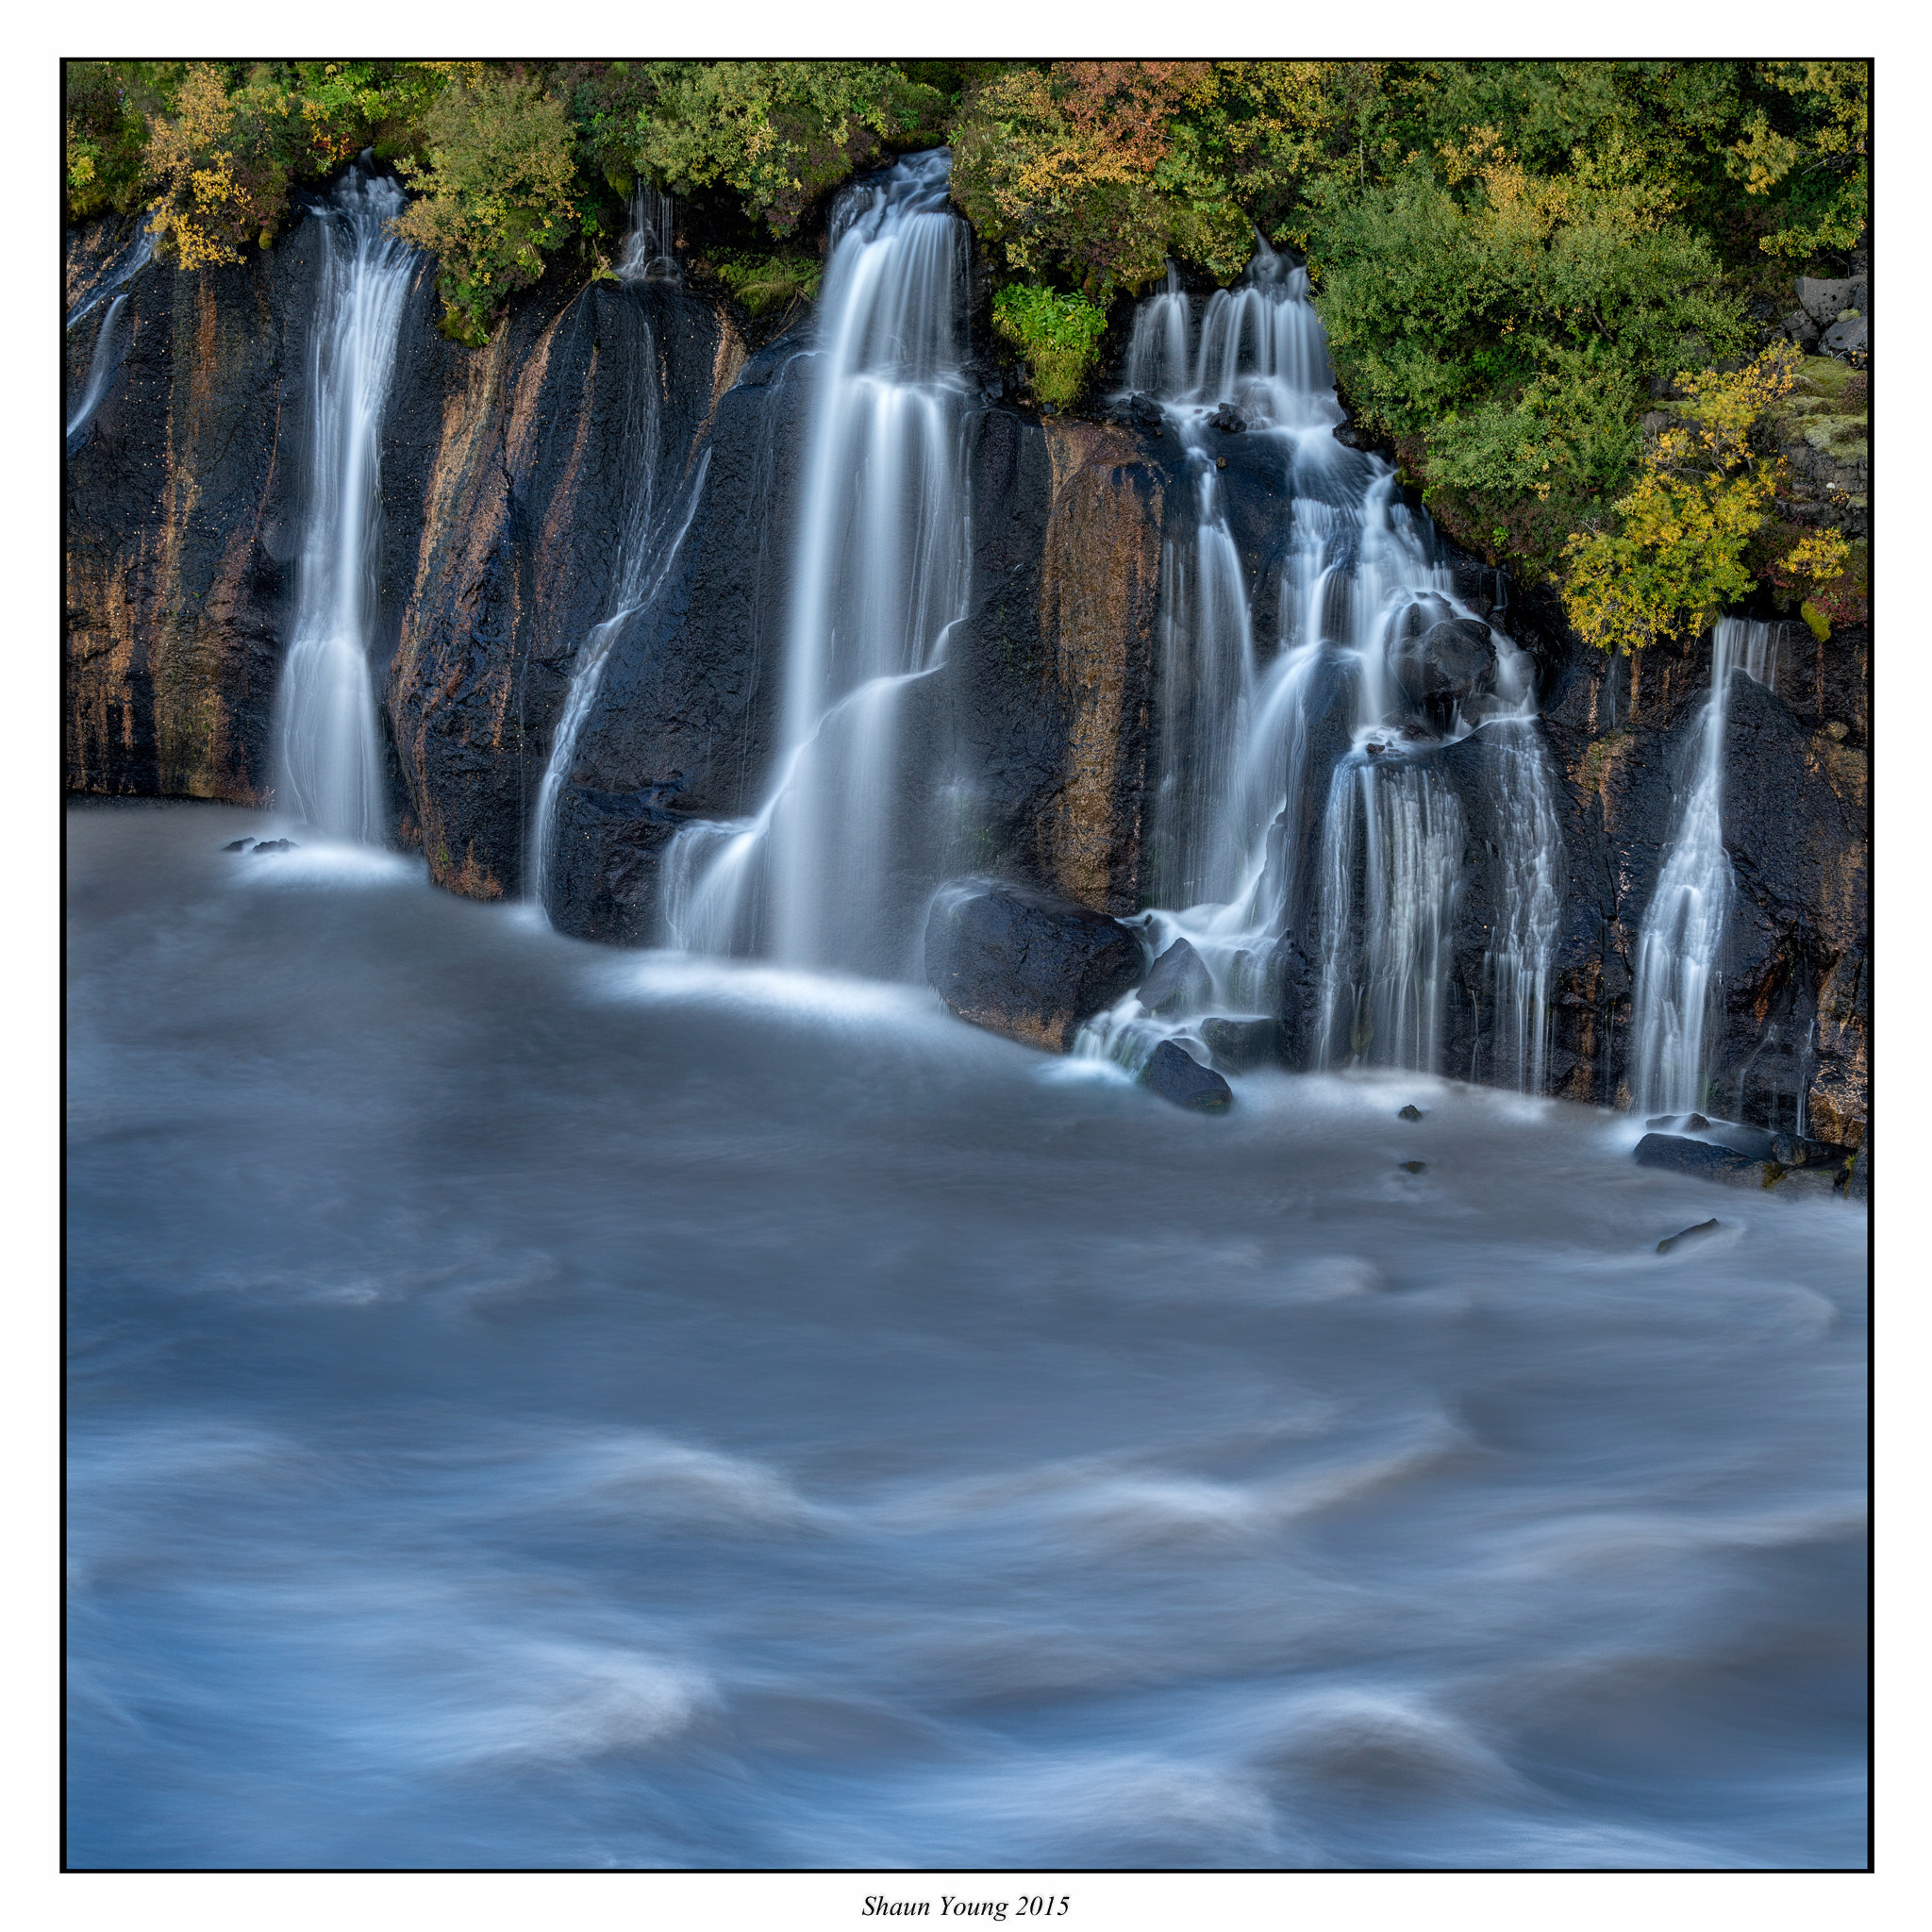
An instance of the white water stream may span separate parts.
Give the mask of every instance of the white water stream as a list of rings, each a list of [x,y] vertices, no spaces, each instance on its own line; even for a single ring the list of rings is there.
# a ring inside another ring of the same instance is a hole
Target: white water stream
[[[963,613],[967,591],[969,504],[963,465],[965,225],[946,208],[951,155],[941,149],[905,159],[845,193],[836,211],[815,335],[812,403],[792,562],[775,777],[762,808],[749,821],[691,825],[679,832],[665,858],[664,917],[673,943],[699,953],[758,953],[791,964],[850,968],[898,978],[909,973],[912,934],[903,930],[904,874],[916,869],[923,817],[917,786],[905,780],[907,692],[941,662],[947,630]]]
[[[295,620],[278,693],[275,730],[278,807],[320,832],[367,843],[381,840],[384,816],[378,731],[368,653],[375,611],[375,573],[380,513],[380,437],[405,297],[417,258],[388,226],[406,204],[398,185],[356,167],[343,175],[325,208],[311,209],[322,255],[315,316],[309,338],[308,377],[311,434],[308,491]]]
[[[1725,618],[1713,627],[1711,685],[1700,720],[1689,792],[1641,930],[1633,1001],[1633,1035],[1630,1085],[1636,1110],[1646,1114],[1683,1113],[1704,1107],[1707,1099],[1706,1028],[1720,978],[1721,949],[1735,885],[1723,833],[1724,751],[1732,671],[1740,670],[1758,683],[1774,684],[1779,625]]]

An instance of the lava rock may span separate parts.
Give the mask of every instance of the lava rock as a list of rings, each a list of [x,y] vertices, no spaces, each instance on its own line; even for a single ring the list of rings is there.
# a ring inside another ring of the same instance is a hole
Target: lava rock
[[[1407,1122],[1420,1122],[1424,1117],[1423,1111],[1411,1103],[1399,1109],[1397,1118]]]
[[[1458,702],[1470,699],[1488,689],[1496,671],[1496,652],[1491,627],[1477,620],[1454,618],[1439,623],[1403,645],[1393,666],[1399,684],[1412,702],[1429,711],[1444,715]]]
[[[1764,1164],[1729,1149],[1702,1141],[1649,1132],[1639,1141],[1633,1157],[1638,1164],[1734,1186],[1761,1186],[1764,1178]]]
[[[1236,434],[1244,432],[1247,427],[1244,416],[1231,402],[1224,402],[1208,419],[1208,426],[1224,434]]]
[[[1232,1102],[1232,1091],[1221,1074],[1202,1065],[1173,1041],[1163,1041],[1154,1051],[1140,1074],[1141,1083],[1169,1102],[1192,1111],[1218,1112],[1226,1110]]]
[[[1770,1158],[1786,1169],[1828,1167],[1835,1170],[1843,1167],[1851,1151],[1834,1144],[1788,1134],[1779,1134],[1773,1137]]]
[[[1141,1008],[1152,1016],[1197,1010],[1213,997],[1212,976],[1195,950],[1185,939],[1176,940],[1157,959],[1139,991]]]
[[[1715,1217],[1681,1230],[1676,1234],[1658,1241],[1656,1252],[1659,1254],[1669,1253],[1681,1244],[1697,1241],[1718,1230],[1722,1224]]]
[[[293,841],[285,838],[275,841],[258,842],[253,849],[256,854],[267,852],[285,852],[300,848]]]
[[[1686,1117],[1684,1124],[1687,1131],[1692,1133],[1702,1132],[1710,1129],[1711,1122],[1700,1113],[1694,1111]]]
[[[1419,1159],[1412,1159],[1398,1163],[1401,1170],[1413,1174],[1419,1174],[1426,1171],[1427,1163]]]
[[[1763,1185],[1781,1198],[1807,1198],[1826,1201],[1838,1198],[1840,1175],[1833,1170],[1823,1167],[1785,1169],[1767,1162]]]
[[[957,1016],[1011,1039],[1055,1052],[1065,1052],[1080,1024],[1125,995],[1142,976],[1145,957],[1135,933],[1112,919],[1041,891],[981,878],[948,882],[934,897],[924,936],[927,981]]]
[[[1820,335],[1820,326],[1806,310],[1801,308],[1786,317],[1782,325],[1783,331],[1791,341],[1807,353],[1814,349]]]
[[[1869,1205],[1871,1187],[1871,1135],[1868,1127],[1864,1143],[1855,1151],[1844,1173],[1842,1193],[1847,1201]]]
[[[242,838],[227,843],[221,848],[224,852],[232,853],[240,852],[248,849],[252,841],[247,838]]]
[[[1199,1028],[1202,1039],[1217,1059],[1238,1072],[1244,1071],[1275,1058],[1277,1043],[1277,1023],[1271,1019],[1235,1019],[1216,1017],[1205,1020]]]
[[[1803,310],[1822,329],[1828,328],[1846,308],[1856,309],[1862,315],[1869,310],[1869,280],[1862,276],[1836,279],[1799,277],[1795,284],[1795,291]]]
[[[1822,334],[1819,342],[1820,353],[1841,360],[1869,354],[1869,326],[1866,317],[1854,315],[1836,322]]]

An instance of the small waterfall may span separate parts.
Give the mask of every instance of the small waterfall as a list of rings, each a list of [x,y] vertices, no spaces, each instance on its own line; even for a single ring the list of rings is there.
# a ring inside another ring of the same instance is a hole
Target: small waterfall
[[[674,252],[674,197],[640,180],[633,191],[630,212],[630,225],[616,271],[618,280],[625,285],[648,281],[682,282],[682,273]]]
[[[1182,1008],[1165,1000],[1157,1018],[1133,994],[1087,1027],[1077,1049],[1139,1065],[1161,1037],[1195,1041],[1202,1015],[1269,1015],[1284,992],[1273,959],[1285,934],[1318,966],[1310,1064],[1366,1061],[1435,1070],[1441,1062],[1454,922],[1466,872],[1464,809],[1429,756],[1483,724],[1497,741],[1504,901],[1489,960],[1512,1078],[1532,1089],[1542,1081],[1547,987],[1558,904],[1559,833],[1527,657],[1491,625],[1496,661],[1491,688],[1468,705],[1425,703],[1405,683],[1415,641],[1441,621],[1475,615],[1457,600],[1426,520],[1407,508],[1388,463],[1341,447],[1331,432],[1343,419],[1306,278],[1257,238],[1257,254],[1237,288],[1214,292],[1198,314],[1174,275],[1138,309],[1127,358],[1129,387],[1156,396],[1195,477],[1193,541],[1167,546],[1161,679],[1161,764],[1151,833],[1153,887],[1164,908],[1144,916],[1156,953],[1185,939],[1207,970]],[[1276,466],[1287,506],[1272,651],[1258,652],[1251,599],[1224,503],[1217,457],[1238,447]]]
[[[655,348],[647,326],[644,330],[645,378],[634,383],[625,441],[641,453],[625,500],[618,568],[608,600],[610,613],[594,625],[580,647],[568,697],[558,724],[539,791],[531,835],[530,897],[547,912],[555,853],[557,807],[573,762],[578,739],[596,697],[612,649],[630,617],[654,604],[680,551],[702,498],[709,462],[708,447],[700,456],[686,494],[683,513],[664,541],[665,532],[654,514],[653,460],[657,447],[658,417]]]
[[[143,218],[131,243],[109,270],[74,307],[65,319],[65,328],[71,330],[101,303],[117,295],[152,258],[153,241],[147,221]]]
[[[662,911],[672,942],[697,952],[763,954],[791,963],[903,977],[911,970],[912,923],[933,883],[927,848],[940,784],[933,771],[908,771],[908,694],[941,664],[946,634],[965,610],[969,512],[962,432],[966,226],[947,209],[950,153],[941,150],[906,158],[848,191],[835,210],[813,348],[812,389],[790,589],[778,752],[764,807],[749,823],[691,824],[679,832],[665,858]]]
[[[1633,1043],[1629,1086],[1637,1111],[1683,1113],[1702,1107],[1706,1100],[1705,1032],[1718,980],[1719,957],[1734,888],[1732,869],[1724,845],[1722,813],[1724,749],[1732,671],[1737,670],[1768,686],[1775,682],[1780,625],[1726,618],[1713,626],[1711,688],[1700,717],[1690,787],[1641,929],[1633,997]]]
[[[70,454],[77,447],[86,427],[104,398],[108,384],[119,366],[121,352],[120,324],[129,297],[124,292],[113,295],[97,333],[83,394],[65,425],[64,440]]]
[[[299,569],[297,608],[277,699],[278,807],[323,832],[369,843],[381,840],[384,820],[378,734],[368,654],[374,618],[380,508],[380,433],[405,299],[416,258],[388,225],[407,204],[400,188],[358,164],[343,175],[325,207],[309,210],[319,231],[322,263],[308,349],[308,383],[311,438],[307,519]]]
[[[129,334],[126,327],[127,285],[152,258],[152,239],[144,220],[133,242],[91,291],[76,303],[64,323],[69,332],[105,301],[108,308],[98,327],[82,392],[64,425],[64,441],[70,455],[79,446],[83,434],[101,404],[125,353]]]

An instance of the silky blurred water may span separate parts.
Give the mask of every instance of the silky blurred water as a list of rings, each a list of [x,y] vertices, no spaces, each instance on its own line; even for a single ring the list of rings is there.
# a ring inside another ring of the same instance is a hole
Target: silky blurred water
[[[1394,1074],[1250,1079],[1224,1120],[1179,1113],[1098,1062],[1054,1061],[964,1027],[921,991],[574,943],[520,911],[436,893],[416,863],[349,846],[225,854],[227,841],[289,829],[235,809],[183,804],[70,812],[70,1858],[85,1866],[1836,1866],[1864,1861],[1864,1219],[1840,1206],[1734,1193],[1633,1167],[1629,1118]],[[1716,1213],[1721,1234],[1658,1257],[1657,1239]]]

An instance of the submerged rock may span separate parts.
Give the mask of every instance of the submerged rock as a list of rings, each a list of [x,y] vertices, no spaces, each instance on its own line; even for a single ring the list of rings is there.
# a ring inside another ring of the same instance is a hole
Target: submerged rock
[[[1398,1163],[1401,1170],[1413,1174],[1419,1174],[1426,1171],[1427,1163],[1419,1159],[1411,1159]]]
[[[1263,1063],[1276,1057],[1278,1026],[1273,1019],[1236,1019],[1215,1017],[1205,1020],[1199,1029],[1204,1042],[1219,1060],[1239,1072]]]
[[[924,960],[928,982],[957,1016],[1011,1039],[1055,1052],[1066,1052],[1080,1023],[1124,997],[1142,975],[1144,954],[1134,933],[1116,921],[1049,894],[990,879],[951,881],[935,894],[924,932]]]
[[[1223,1076],[1199,1063],[1173,1041],[1164,1041],[1157,1047],[1140,1074],[1141,1082],[1164,1099],[1191,1111],[1224,1112],[1233,1100],[1232,1091]]]
[[[1420,1122],[1424,1117],[1423,1112],[1413,1104],[1407,1104],[1399,1110],[1397,1118],[1406,1122]]]
[[[1157,959],[1139,991],[1140,1004],[1148,1014],[1158,1015],[1197,1010],[1214,996],[1211,974],[1189,941],[1176,939]]]
[[[221,848],[224,852],[232,853],[242,852],[249,848],[253,841],[248,838],[243,837],[226,844]]]
[[[1721,1224],[1715,1217],[1702,1223],[1691,1225],[1681,1230],[1676,1234],[1659,1241],[1657,1245],[1657,1253],[1661,1254],[1669,1253],[1678,1245],[1696,1241],[1717,1231]]]

